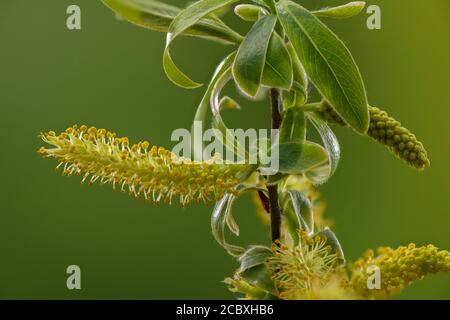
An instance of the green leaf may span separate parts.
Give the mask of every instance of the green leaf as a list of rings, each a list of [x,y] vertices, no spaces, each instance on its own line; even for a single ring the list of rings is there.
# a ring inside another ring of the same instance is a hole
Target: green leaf
[[[194,25],[201,19],[214,11],[237,1],[238,0],[201,0],[194,3],[179,13],[170,24],[166,40],[166,46],[163,57],[163,66],[167,76],[172,82],[181,87],[186,88],[196,88],[202,85],[192,80],[181,71],[174,63],[170,54],[170,47],[176,37],[181,34],[187,29]],[[234,34],[235,42],[239,42],[241,39],[238,34]],[[216,20],[220,20],[217,17]]]
[[[285,111],[282,123],[280,128],[279,137],[279,143],[290,142],[299,142],[301,143],[305,141],[306,131],[306,121],[305,117],[304,112],[295,108],[290,108]]]
[[[309,236],[314,232],[314,212],[313,205],[309,198],[305,194],[303,190],[291,189],[283,189],[283,190],[280,194],[279,200],[282,207],[282,211],[284,215],[284,221],[288,231],[295,245],[299,244],[299,235],[298,230],[305,230]]]
[[[308,118],[316,129],[321,137],[326,150],[328,154],[328,162],[322,166],[306,172],[306,176],[315,184],[322,184],[326,182],[334,173],[338,165],[340,158],[340,148],[339,143],[334,133],[327,123],[314,114],[312,113],[308,113]]]
[[[242,272],[258,265],[264,264],[267,258],[273,255],[273,253],[271,249],[265,246],[260,246],[256,245],[254,246],[250,246],[244,254],[238,258],[240,265],[238,272]]]
[[[292,203],[291,203],[289,195],[282,197],[279,198],[280,202],[283,206],[282,209],[283,207],[284,222],[286,226],[286,228],[295,246],[299,243],[299,237],[298,230],[302,228],[300,223],[299,225],[298,219],[294,210],[292,207]]]
[[[299,85],[304,88],[305,91],[308,86],[308,80],[306,72],[294,48],[290,42],[286,44],[286,46],[290,55],[293,67],[293,73],[294,81]]]
[[[308,80],[306,72],[297,55],[291,43],[290,42],[286,44],[292,62],[293,78],[293,83],[292,87],[290,91],[283,91],[283,104],[285,108],[289,108],[295,106],[300,106],[306,103],[308,99],[308,95],[307,91],[308,85]]]
[[[275,32],[273,32],[269,44],[267,51],[263,73],[262,78],[262,84],[269,87],[288,90],[291,88],[293,81],[293,74],[291,57],[281,37]]]
[[[277,296],[277,289],[274,282],[272,278],[272,274],[265,265],[262,264],[255,266],[246,270],[239,275],[246,280],[250,284],[258,288],[260,288],[276,296]]]
[[[347,4],[335,7],[320,9],[322,10],[311,11],[316,16],[321,17],[338,18],[342,19],[343,18],[349,18],[358,15],[365,7],[366,3],[362,1],[355,1]]]
[[[275,4],[274,0],[253,0],[251,1],[270,10],[270,12],[276,13],[275,12]]]
[[[216,130],[214,132],[216,137],[225,148],[232,153],[235,158],[237,158],[237,162],[241,162],[249,158],[247,150],[241,145],[236,136],[232,134],[232,133],[225,124],[222,118],[219,114],[215,114],[213,118],[212,124],[212,128]]]
[[[152,0],[102,0],[104,4],[114,11],[117,15],[135,25],[156,31],[167,32],[172,21],[181,11],[179,8],[165,3]],[[183,35],[193,36],[215,41],[226,44],[233,44],[238,43],[239,35],[219,19],[215,17],[206,17],[201,19],[196,23],[182,32]]]
[[[165,49],[163,57],[163,67],[166,74],[169,79],[175,84],[183,88],[190,89],[201,87],[203,85],[200,83],[198,83],[192,80],[187,76],[176,66],[171,57],[170,53],[168,49]]]
[[[360,132],[364,133],[368,130],[369,120],[366,92],[360,73],[351,54],[341,40],[316,17],[303,7],[291,1],[282,0],[276,4],[279,19],[309,77],[316,87],[324,97],[337,112],[351,127]]]
[[[295,142],[289,142],[287,143],[281,143],[278,145],[274,146],[274,148],[278,147],[279,157],[279,172],[293,174],[298,174],[306,171],[328,160],[328,156],[326,150],[320,145],[310,142],[301,143]]]
[[[282,91],[282,100],[283,108],[286,109],[290,108],[294,106],[295,106],[296,102],[297,95],[295,91],[291,90],[293,91]]]
[[[239,226],[234,218],[232,213],[231,210],[230,211],[227,216],[226,223],[230,231],[237,236],[239,236],[240,232],[240,230]]]
[[[341,245],[335,234],[327,227],[324,228],[324,229],[314,235],[313,238],[317,235],[325,237],[327,240],[327,244],[329,244],[334,250],[338,258],[342,260],[343,261],[345,261],[345,258],[343,250]]]
[[[209,109],[211,97],[213,90],[215,86],[218,81],[225,73],[230,72],[231,65],[234,60],[236,52],[232,52],[218,65],[212,78],[202,99],[199,105],[195,114],[194,121],[200,121],[205,124],[208,109]],[[194,145],[195,137],[195,133],[192,125],[191,134],[192,135],[193,157],[195,159],[202,159],[203,142],[202,137],[197,140],[202,142],[198,145]]]
[[[238,256],[242,255],[246,250],[242,247],[228,244],[225,239],[225,228],[228,217],[230,213],[231,208],[234,198],[234,196],[230,194],[226,194],[222,199],[217,202],[213,211],[211,219],[211,225],[212,233],[217,242],[232,256]]]
[[[233,67],[233,75],[236,82],[239,87],[243,92],[251,97],[255,97],[257,94],[260,87],[269,43],[276,21],[276,16],[270,15],[262,18],[254,24],[239,47],[238,52]]]
[[[287,190],[290,197],[291,203],[295,213],[297,219],[297,223],[298,227],[296,229],[300,228],[305,230],[308,234],[312,234],[314,231],[314,213],[313,206],[311,202],[305,194],[299,191],[295,190]]]
[[[231,77],[231,69],[227,68],[223,73],[217,80],[214,85],[211,92],[210,101],[210,105],[213,115],[212,124],[212,128],[218,131],[214,131],[217,138],[227,150],[232,152],[236,156],[239,161],[242,160],[248,159],[248,154],[247,150],[243,147],[232,133],[227,127],[224,122],[220,114],[221,108],[221,103],[220,94],[224,86],[230,81]]]

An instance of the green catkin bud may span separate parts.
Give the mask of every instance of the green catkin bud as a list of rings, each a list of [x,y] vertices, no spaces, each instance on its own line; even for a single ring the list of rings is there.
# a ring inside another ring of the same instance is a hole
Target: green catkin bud
[[[448,251],[440,250],[432,245],[417,247],[414,243],[407,246],[402,246],[396,249],[388,247],[382,247],[378,249],[378,256],[372,250],[368,250],[363,257],[349,266],[352,271],[350,283],[354,291],[364,299],[385,299],[399,292],[415,280],[421,279],[428,275],[440,273],[450,274],[450,255]],[[367,278],[372,275],[370,268],[374,266],[378,267],[381,275],[381,288],[377,290],[370,290],[367,286]]]
[[[400,122],[391,117],[384,111],[378,108],[369,106],[370,122],[369,129],[366,135],[384,145],[398,157],[414,168],[422,170],[430,166],[430,161],[423,145],[409,130],[402,126]],[[336,124],[345,127],[349,127],[333,108],[324,99],[320,104],[316,112],[321,118],[329,123]]]

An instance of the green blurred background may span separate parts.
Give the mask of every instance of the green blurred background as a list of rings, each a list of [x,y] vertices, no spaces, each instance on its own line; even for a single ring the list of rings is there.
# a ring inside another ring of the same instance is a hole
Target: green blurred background
[[[75,123],[105,127],[136,140],[147,139],[156,145],[171,146],[170,135],[174,128],[189,127],[203,90],[188,91],[174,86],[165,77],[161,63],[165,34],[148,31],[115,19],[114,14],[99,1],[85,0],[0,0],[0,85],[1,167],[0,204],[0,298],[107,299],[234,298],[220,281],[238,266],[211,237],[209,222],[212,206],[193,205],[186,209],[166,205],[156,208],[104,187],[80,185],[80,179],[59,177],[54,171],[55,161],[41,159],[36,152],[41,143],[37,136],[42,131],[51,130],[60,131]],[[345,21],[325,21],[342,37],[353,53],[364,76],[371,104],[385,108],[413,131],[426,145],[432,160],[431,168],[422,173],[416,172],[391,156],[382,146],[343,129],[336,130],[342,146],[342,161],[333,179],[319,189],[329,204],[325,215],[336,220],[335,229],[349,260],[354,260],[367,249],[385,245],[395,246],[415,242],[419,245],[432,243],[443,249],[450,249],[449,163],[450,159],[449,130],[450,108],[448,100],[450,64],[450,26],[448,20],[449,0],[385,0],[368,2],[382,7],[382,30],[372,32],[366,28],[366,13]],[[179,38],[173,51],[174,58],[194,79],[208,81],[214,66],[232,48],[196,39]],[[268,230],[256,219],[250,198],[246,196],[238,201],[234,211],[241,228],[241,237],[232,241],[244,243],[268,243]],[[428,278],[409,287],[399,298],[450,298],[450,277],[441,275]],[[227,119],[232,127],[265,127],[269,120],[267,103],[245,103],[242,111],[229,113]],[[82,31],[66,30],[66,9],[69,4],[78,4],[82,11]],[[82,290],[69,291],[66,287],[66,267],[72,264],[80,265],[82,272]],[[341,1],[300,1],[309,8],[345,3]],[[244,33],[249,27],[229,14],[228,22]]]

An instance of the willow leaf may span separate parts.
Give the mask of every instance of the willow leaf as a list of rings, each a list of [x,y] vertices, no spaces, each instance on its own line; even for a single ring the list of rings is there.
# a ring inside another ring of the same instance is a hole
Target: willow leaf
[[[297,220],[298,226],[297,224],[296,233],[299,228],[305,229],[308,234],[312,234],[314,231],[314,213],[313,206],[311,202],[305,194],[299,191],[295,190],[287,190],[288,194],[289,194],[292,206],[294,210]]]
[[[275,15],[270,15],[262,18],[255,23],[244,39],[239,48],[233,67],[233,75],[236,82],[239,87],[243,92],[251,97],[255,97],[257,94],[260,87],[270,39],[277,20]]]
[[[279,19],[286,33],[312,82],[324,97],[336,111],[351,127],[360,132],[364,133],[368,130],[369,119],[366,94],[361,75],[351,54],[342,41],[316,17],[303,7],[291,1],[282,0],[276,4]]]
[[[269,293],[275,296],[278,296],[278,291],[274,281],[272,278],[272,274],[265,264],[260,264],[246,270],[240,273],[240,276],[245,279],[248,283]]]
[[[264,264],[267,258],[273,255],[272,251],[269,247],[257,245],[253,246],[250,246],[244,254],[238,258],[240,263],[239,272],[243,272],[249,269],[258,265]]]
[[[364,8],[366,4],[364,1],[354,1],[341,6],[326,8],[318,10],[312,12],[315,16],[320,17],[338,18],[340,19],[349,18],[358,15]]]
[[[169,27],[166,42],[166,46],[163,57],[163,66],[167,76],[172,82],[181,87],[186,88],[196,88],[202,85],[192,80],[179,69],[172,60],[170,53],[170,47],[176,37],[192,26],[196,24],[198,21],[216,10],[228,5],[237,1],[238,0],[201,0],[194,3],[179,13],[173,20]],[[235,33],[229,35],[235,38],[235,42],[241,42],[241,37]]]
[[[151,0],[102,0],[104,4],[122,18],[138,26],[149,29],[162,32],[167,32],[171,23],[176,16],[181,12],[180,8],[162,2]],[[193,36],[207,39],[226,44],[232,44],[236,43],[239,36],[223,22],[215,17],[212,16],[201,19],[196,23],[182,32],[183,35]]]
[[[222,144],[226,149],[227,153],[231,152],[232,155],[237,157],[237,161],[242,161],[248,158],[248,153],[245,149],[239,142],[234,135],[233,132],[228,129],[223,120],[220,114],[221,108],[221,101],[220,94],[224,86],[230,81],[231,77],[231,68],[227,68],[223,73],[217,80],[212,89],[210,100],[210,106],[213,114],[212,125],[216,137]]]
[[[281,37],[275,32],[273,32],[269,44],[267,51],[263,73],[262,78],[262,84],[269,87],[287,90],[291,88],[293,81],[293,71],[291,58],[288,50]]]
[[[286,143],[281,143],[273,148],[278,148],[279,156],[279,172],[291,174],[299,174],[308,170],[327,161],[328,157],[326,150],[320,145],[310,142],[301,143],[295,142],[290,142]]]
[[[236,256],[242,255],[246,251],[243,247],[232,245],[227,243],[225,239],[225,227],[227,224],[227,219],[230,212],[234,196],[230,194],[226,194],[222,199],[217,202],[213,211],[211,218],[211,225],[212,233],[217,242],[231,255]]]
[[[198,107],[194,118],[194,122],[199,121],[205,124],[208,109],[209,109],[211,97],[214,88],[217,82],[227,71],[229,72],[232,63],[235,57],[236,52],[232,52],[218,65],[214,74],[202,99]],[[198,139],[199,143],[195,144],[195,133],[192,128],[192,137],[193,153],[194,159],[198,160],[202,159],[203,142],[202,137]]]
[[[290,108],[286,110],[281,126],[279,134],[279,139],[280,143],[287,142],[304,142],[306,134],[306,121],[305,117],[304,112],[295,108]]]
[[[324,228],[324,229],[314,234],[319,236],[324,237],[327,239],[327,243],[332,247],[336,254],[338,258],[342,260],[343,261],[345,261],[345,256],[341,245],[335,234],[327,227]]]
[[[325,121],[324,121],[317,116],[309,112],[308,117],[309,119],[321,137],[324,145],[328,153],[328,162],[322,166],[314,169],[306,173],[309,179],[315,184],[321,184],[327,181],[334,173],[338,165],[340,158],[340,147],[337,138],[334,133]]]

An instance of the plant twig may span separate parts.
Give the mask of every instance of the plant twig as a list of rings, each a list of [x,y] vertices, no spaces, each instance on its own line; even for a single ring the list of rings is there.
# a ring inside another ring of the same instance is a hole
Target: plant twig
[[[271,223],[271,228],[272,242],[273,242],[279,239],[281,234],[281,212],[278,201],[278,188],[277,184],[272,186],[268,186],[269,198],[270,209]],[[271,125],[272,129],[279,129],[281,125],[282,117],[280,111],[280,94],[279,90],[275,89],[271,89],[270,93],[271,99]]]

